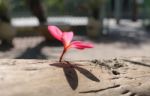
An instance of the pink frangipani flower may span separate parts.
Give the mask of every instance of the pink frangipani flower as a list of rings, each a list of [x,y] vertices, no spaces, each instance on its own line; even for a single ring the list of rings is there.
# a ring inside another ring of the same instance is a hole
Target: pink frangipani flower
[[[63,56],[69,48],[86,49],[84,48],[93,48],[93,45],[91,43],[87,43],[80,41],[72,41],[74,34],[73,32],[62,32],[58,27],[54,26],[48,26],[49,33],[55,38],[61,42],[63,43],[64,47],[64,49],[60,57],[59,62],[61,62],[63,57]]]

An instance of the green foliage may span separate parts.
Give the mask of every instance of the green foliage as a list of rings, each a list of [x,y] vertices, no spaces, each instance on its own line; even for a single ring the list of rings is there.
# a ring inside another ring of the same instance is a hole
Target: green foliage
[[[144,0],[144,5],[149,6],[150,8],[150,0]]]
[[[50,9],[54,9],[54,8],[58,9],[58,10],[63,12],[64,10],[64,0],[44,0],[45,5]]]
[[[2,11],[6,11],[7,10],[8,2],[7,0],[0,0],[0,10]]]
[[[94,8],[96,8],[100,6],[103,1],[104,0],[88,0],[88,3],[89,7]]]

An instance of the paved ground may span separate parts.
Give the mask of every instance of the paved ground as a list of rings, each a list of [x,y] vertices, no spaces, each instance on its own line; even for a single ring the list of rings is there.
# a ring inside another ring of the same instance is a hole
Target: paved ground
[[[84,37],[76,37],[75,39],[83,40],[88,41],[94,43],[95,47],[93,49],[89,49],[81,51],[80,50],[72,49],[66,54],[65,58],[69,58],[66,60],[74,59],[72,60],[84,59],[82,60],[89,59],[109,58],[121,57],[138,56],[150,56],[150,36],[149,32],[144,31],[141,27],[141,23],[137,22],[135,23],[129,22],[131,21],[126,22],[122,21],[120,25],[116,25],[109,23],[110,24],[109,29],[107,35],[101,36],[102,37],[98,39],[100,40],[92,41],[90,41],[90,40]],[[1,50],[0,53],[0,58],[14,58],[37,59],[35,58],[42,59],[58,59],[62,51],[62,47],[61,44],[56,44],[56,41],[55,43],[50,41],[48,43],[44,42],[44,38],[42,37],[18,37],[13,40],[15,46],[13,49],[5,51]]]

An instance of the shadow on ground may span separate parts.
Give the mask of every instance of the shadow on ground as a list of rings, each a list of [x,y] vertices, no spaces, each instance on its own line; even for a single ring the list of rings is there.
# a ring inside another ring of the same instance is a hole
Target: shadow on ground
[[[70,86],[73,90],[77,89],[78,85],[78,76],[76,70],[80,72],[82,74],[87,78],[91,80],[96,82],[100,82],[100,80],[93,74],[89,71],[81,67],[83,65],[78,64],[74,64],[67,62],[63,62],[65,63],[58,63],[50,64],[50,66],[54,66],[59,68],[63,68],[64,73],[67,81]]]
[[[61,43],[57,41],[47,41],[45,40],[39,43],[39,44],[32,48],[28,48],[24,51],[26,52],[24,52],[19,56],[15,58],[18,59],[47,59],[47,56],[42,53],[41,50],[43,47],[48,46],[53,46],[57,47],[61,46]]]

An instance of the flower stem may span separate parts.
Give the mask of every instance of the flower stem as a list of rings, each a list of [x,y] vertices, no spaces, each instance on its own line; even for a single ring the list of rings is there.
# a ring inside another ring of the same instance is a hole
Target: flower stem
[[[59,62],[61,62],[64,55],[66,51],[64,48],[63,51],[60,57]]]

